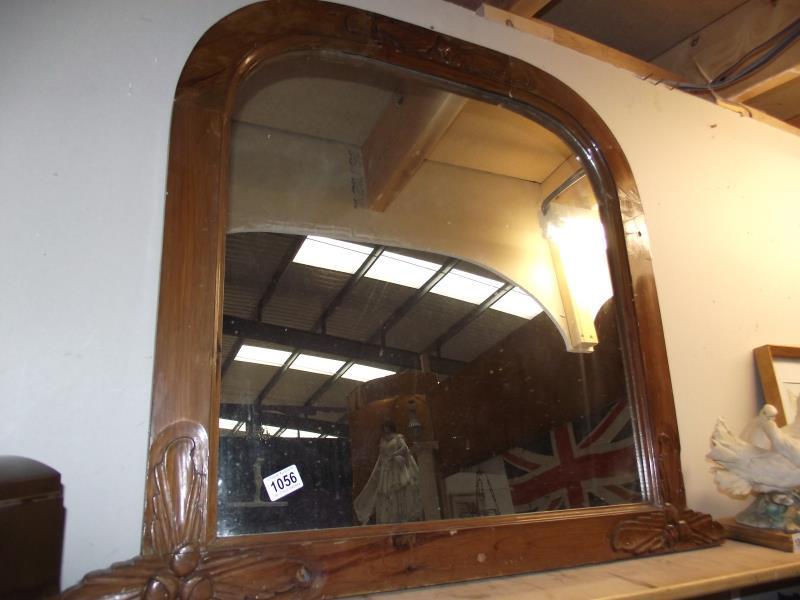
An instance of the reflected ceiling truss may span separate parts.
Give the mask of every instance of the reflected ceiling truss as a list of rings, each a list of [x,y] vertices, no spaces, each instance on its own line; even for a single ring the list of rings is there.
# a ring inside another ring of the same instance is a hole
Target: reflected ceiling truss
[[[264,308],[275,294],[281,279],[283,277],[297,252],[304,241],[304,237],[297,237],[289,246],[283,256],[277,268],[271,277],[257,303],[254,313],[254,318],[259,322],[262,320]],[[222,377],[224,377],[242,346],[245,340],[243,336],[238,336],[232,348],[224,362],[221,371]]]
[[[513,284],[506,283],[491,295],[479,305],[475,306],[472,310],[452,325],[442,334],[433,341],[423,352],[423,354],[434,354],[438,357],[441,357],[441,350],[444,344],[449,341],[492,306],[496,302],[508,293],[514,288]]]
[[[454,322],[420,352],[387,346],[387,336],[461,261],[452,258],[445,261],[431,276],[400,304],[362,341],[329,335],[328,322],[387,249],[384,245],[375,246],[357,270],[351,274],[324,308],[309,331],[264,322],[265,311],[306,238],[298,235],[288,245],[263,290],[250,320],[226,314],[223,318],[223,334],[236,338],[222,365],[222,377],[226,376],[237,355],[247,340],[255,340],[292,349],[288,357],[255,396],[251,404],[222,404],[220,417],[237,421],[236,430],[244,423],[260,433],[262,425],[311,431],[326,435],[346,436],[346,407],[320,406],[317,402],[359,361],[378,363],[404,370],[413,369],[428,370],[444,375],[457,374],[467,363],[442,357],[442,347],[483,314],[498,300],[515,288],[507,281],[484,300]],[[264,406],[265,400],[304,351],[347,358],[342,365],[298,405]],[[328,412],[344,413],[337,423],[315,419],[311,415]]]

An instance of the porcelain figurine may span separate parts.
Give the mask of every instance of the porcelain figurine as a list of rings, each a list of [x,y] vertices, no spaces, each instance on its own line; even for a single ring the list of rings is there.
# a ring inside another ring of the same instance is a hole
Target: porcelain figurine
[[[800,531],[800,424],[796,421],[780,429],[775,422],[776,408],[771,405],[765,405],[758,415],[745,429],[741,435],[734,434],[720,417],[711,436],[711,450],[706,456],[714,462],[713,470],[716,483],[720,490],[736,497],[756,495],[754,502],[735,518],[741,524],[763,528],[778,529],[790,532]]]
[[[354,502],[354,510],[360,523],[366,526],[374,513],[378,524],[417,521],[422,519],[422,503],[420,489],[420,473],[419,468],[402,434],[397,433],[395,424],[391,421],[386,421],[383,425],[383,434],[380,440],[378,458],[369,479]]]

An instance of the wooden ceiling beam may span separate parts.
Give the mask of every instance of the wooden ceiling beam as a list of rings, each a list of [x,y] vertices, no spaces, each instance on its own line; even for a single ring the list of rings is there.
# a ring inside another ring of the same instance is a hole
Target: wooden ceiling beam
[[[800,115],[800,79],[797,79],[790,83],[779,87],[769,92],[752,99],[748,104],[777,118],[783,119],[788,123],[792,124],[796,123],[795,119]]]
[[[723,95],[731,101],[744,102],[760,96],[796,79],[800,78],[800,43],[795,46],[776,59],[772,64],[765,66],[761,72],[755,74],[750,78],[723,91]]]
[[[675,72],[696,84],[704,84],[716,77],[752,50],[765,42],[793,23],[800,15],[800,0],[789,0],[778,2],[767,0],[750,0],[654,59],[654,63]],[[760,95],[800,76],[800,44],[794,44],[773,61],[736,84],[721,89],[717,92],[729,101],[744,102]]]
[[[461,111],[466,102],[465,98],[439,90],[416,91],[402,94],[385,109],[361,149],[361,153],[367,196],[357,204],[361,207],[383,212],[402,191]]]
[[[677,74],[667,69],[640,59],[568,30],[538,19],[527,18],[485,3],[476,10],[477,14],[491,21],[508,26],[573,50],[619,68],[626,70],[642,78],[660,81],[678,81],[682,78]]]
[[[549,5],[552,4],[553,0],[515,0],[507,7],[509,12],[528,18],[533,18]]]

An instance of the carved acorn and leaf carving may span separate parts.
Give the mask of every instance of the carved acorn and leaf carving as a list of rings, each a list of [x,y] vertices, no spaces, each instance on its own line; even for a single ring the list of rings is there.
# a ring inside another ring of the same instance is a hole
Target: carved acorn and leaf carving
[[[192,600],[250,598],[254,600],[284,597],[312,597],[316,595],[318,575],[304,561],[282,555],[261,546],[245,547],[206,547],[205,542],[208,484],[205,467],[208,463],[208,439],[203,426],[182,420],[168,428],[158,437],[151,450],[151,468],[148,479],[150,487],[145,514],[145,530],[142,556],[86,575],[80,584],[66,591],[63,596],[67,600],[102,598],[118,600],[138,598],[149,600]]]

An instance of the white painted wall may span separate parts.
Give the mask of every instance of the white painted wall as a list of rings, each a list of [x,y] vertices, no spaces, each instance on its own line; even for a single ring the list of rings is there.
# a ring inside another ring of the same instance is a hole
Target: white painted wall
[[[68,515],[63,582],[71,585],[84,572],[136,554],[140,529],[170,105],[178,74],[195,41],[216,20],[247,2],[243,0],[102,0],[6,0],[0,4],[0,169],[2,212],[0,279],[0,453],[28,455],[62,471]],[[796,253],[800,230],[800,139],[692,98],[636,79],[631,75],[534,38],[485,21],[453,5],[431,0],[350,0],[355,4],[502,50],[549,70],[587,99],[615,132],[631,163],[646,208],[683,444],[683,463],[690,503],[721,517],[736,507],[714,490],[704,456],[715,417],[721,413],[737,429],[757,410],[757,391],[750,350],[764,343],[800,345],[800,275]]]

